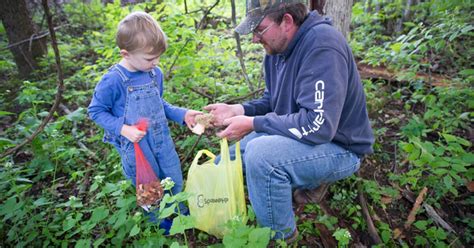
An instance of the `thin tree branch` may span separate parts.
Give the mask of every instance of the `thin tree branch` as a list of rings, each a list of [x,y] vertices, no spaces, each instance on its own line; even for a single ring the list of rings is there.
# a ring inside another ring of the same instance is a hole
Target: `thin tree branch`
[[[9,45],[5,47],[0,49],[0,51],[1,51],[12,48],[13,47],[20,45],[24,43],[29,42],[31,47],[31,43],[35,40],[37,40],[49,35],[51,33],[48,31],[44,31],[46,32],[42,32],[39,34],[35,34],[30,37],[31,38],[26,39],[10,44]],[[56,30],[64,26],[59,26],[54,28]]]
[[[208,8],[201,19],[197,28],[197,30],[201,29],[205,19],[209,14],[213,8],[217,6],[220,1],[221,0],[217,0],[210,8]]]
[[[359,201],[361,205],[362,211],[367,224],[369,234],[375,244],[380,244],[383,242],[382,241],[373,222],[370,214],[368,208],[368,204],[364,194],[362,185],[362,181],[358,181],[360,182],[357,182],[358,194]],[[355,174],[361,179],[362,179],[359,172]]]
[[[239,60],[242,70],[242,74],[247,82],[248,86],[251,91],[254,91],[254,86],[250,80],[247,73],[245,63],[243,57],[243,52],[241,46],[240,35],[236,32],[234,30],[234,36],[236,40],[236,50],[237,48],[236,54]],[[231,0],[232,18],[232,23],[234,27],[237,25],[236,20],[236,9],[235,0]]]
[[[251,96],[253,96],[258,93],[262,92],[266,89],[262,88],[260,88],[243,96],[241,96],[234,98],[228,99],[228,100],[224,102],[227,103],[234,103],[238,101],[246,99]]]
[[[187,161],[193,152],[195,148],[201,139],[203,135],[204,134],[200,134],[198,137],[198,138],[189,151],[186,155],[181,161]]]
[[[169,67],[166,74],[166,79],[169,79],[173,68],[181,54],[184,50],[184,49],[191,40],[190,38],[187,38],[184,44],[181,48],[177,55],[175,57],[172,63]]]
[[[213,99],[214,98],[210,95],[204,92],[202,92],[197,89],[190,87],[186,87],[190,90],[210,100],[211,102]]]
[[[177,55],[175,57],[172,63],[168,69],[166,75],[166,79],[169,79],[173,68],[184,49],[191,40],[191,38],[187,38],[184,44],[181,48]],[[199,23],[198,27],[196,29],[196,33],[200,28],[201,30],[201,25],[202,25],[205,19],[210,12],[220,1],[221,0],[217,0],[216,3],[207,9],[204,14]]]
[[[52,46],[54,51],[57,70],[58,74],[57,91],[54,102],[46,117],[39,126],[37,130],[30,136],[26,138],[23,142],[12,148],[3,153],[0,157],[1,158],[11,154],[15,153],[24,146],[33,140],[39,133],[43,131],[48,122],[51,120],[54,113],[58,107],[62,99],[62,95],[64,90],[64,82],[63,78],[64,78],[63,72],[61,67],[61,63],[59,51],[57,43],[56,34],[53,25],[52,17],[49,10],[48,1],[46,0],[42,0],[42,4],[47,18],[48,26],[51,37]]]

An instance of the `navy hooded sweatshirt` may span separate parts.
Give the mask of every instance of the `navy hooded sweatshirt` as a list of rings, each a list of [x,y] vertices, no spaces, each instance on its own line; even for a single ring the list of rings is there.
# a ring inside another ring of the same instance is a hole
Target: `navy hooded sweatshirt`
[[[246,116],[255,116],[253,124],[256,132],[264,132],[270,134],[286,136],[307,144],[314,145],[333,142],[359,155],[369,154],[373,152],[372,146],[374,139],[368,116],[364,91],[353,55],[344,37],[333,27],[329,18],[325,18],[312,11],[298,30],[288,47],[282,54],[274,55],[267,55],[264,60],[264,65],[266,89],[263,96],[259,99],[243,103]]]

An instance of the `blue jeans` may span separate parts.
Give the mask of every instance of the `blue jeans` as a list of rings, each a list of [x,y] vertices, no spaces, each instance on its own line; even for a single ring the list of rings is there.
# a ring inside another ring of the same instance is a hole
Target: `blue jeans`
[[[269,227],[277,233],[272,239],[287,238],[296,230],[295,218],[292,206],[292,191],[297,188],[308,189],[313,189],[324,183],[330,183],[347,177],[358,171],[360,164],[360,159],[356,154],[333,143],[317,145],[308,145],[283,136],[252,132],[246,136],[240,141],[249,198],[256,215],[258,223],[262,226]],[[235,157],[235,146],[231,146],[230,150],[231,158]]]

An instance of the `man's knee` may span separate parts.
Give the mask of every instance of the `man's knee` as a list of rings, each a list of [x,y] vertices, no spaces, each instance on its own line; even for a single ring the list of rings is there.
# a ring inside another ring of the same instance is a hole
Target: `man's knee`
[[[271,136],[263,136],[254,139],[247,143],[245,150],[245,153],[243,157],[247,172],[249,171],[262,170],[268,162],[273,156],[270,141],[271,143]]]

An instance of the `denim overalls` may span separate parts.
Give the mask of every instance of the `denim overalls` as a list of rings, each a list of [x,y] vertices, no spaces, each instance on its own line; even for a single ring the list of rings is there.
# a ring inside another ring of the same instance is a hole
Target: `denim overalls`
[[[135,125],[140,118],[147,118],[149,122],[146,136],[139,142],[139,144],[147,160],[160,179],[169,177],[176,183],[171,192],[174,194],[181,192],[183,184],[182,173],[180,163],[168,126],[168,121],[165,114],[158,84],[156,80],[156,73],[154,68],[150,73],[151,82],[143,85],[135,86],[130,85],[129,79],[123,71],[118,66],[114,66],[110,69],[117,71],[121,78],[127,93],[124,114],[124,124],[129,125]],[[123,136],[119,136],[117,144],[115,145],[122,159],[123,171],[127,179],[130,179],[135,184],[136,169],[135,154],[133,143]]]

